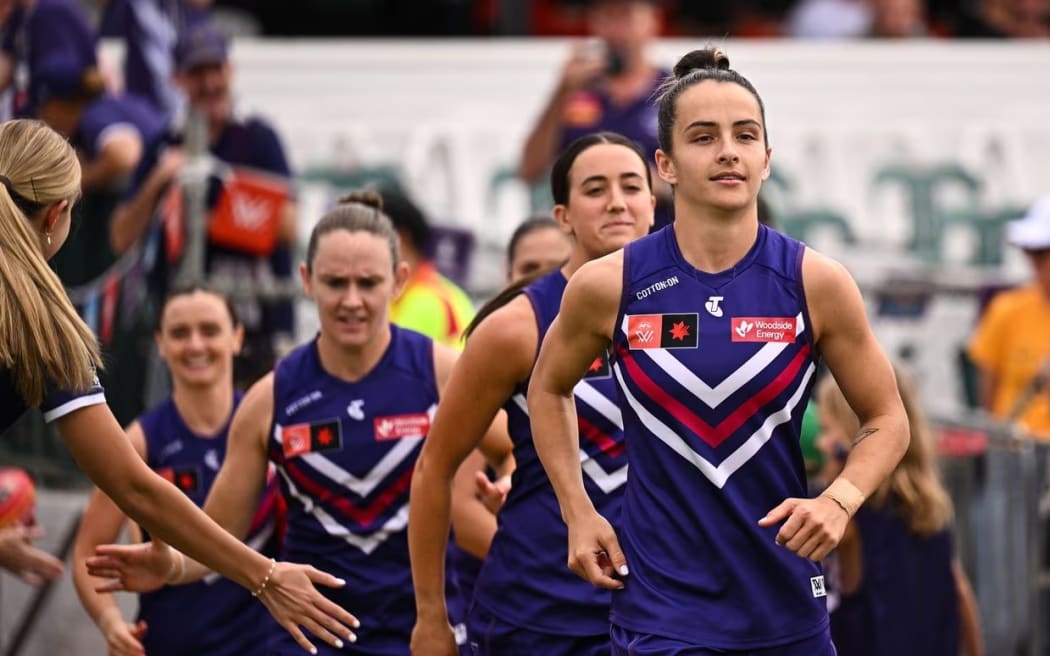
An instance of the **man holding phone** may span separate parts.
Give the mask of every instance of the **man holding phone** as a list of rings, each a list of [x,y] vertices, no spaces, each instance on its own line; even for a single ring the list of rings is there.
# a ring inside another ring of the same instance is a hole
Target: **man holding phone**
[[[647,47],[660,31],[663,15],[659,0],[587,0],[587,25],[592,38],[575,45],[562,69],[559,82],[525,143],[518,174],[525,182],[534,183],[543,177],[556,154],[575,139],[590,133],[606,130],[619,133],[639,143],[652,166],[657,146],[657,107],[649,100],[668,72],[659,68],[648,59]],[[655,230],[670,221],[669,203],[658,204]],[[658,190],[658,196],[670,196]]]

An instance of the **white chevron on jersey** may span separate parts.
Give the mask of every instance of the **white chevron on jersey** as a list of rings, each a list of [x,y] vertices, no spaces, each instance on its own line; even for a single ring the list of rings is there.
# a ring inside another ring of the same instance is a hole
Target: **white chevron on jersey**
[[[288,486],[289,493],[303,505],[303,509],[314,517],[330,536],[341,538],[367,555],[372,552],[392,535],[402,531],[406,528],[409,514],[409,507],[407,502],[401,506],[395,514],[377,530],[367,535],[359,535],[350,531],[314,502],[310,496],[300,492],[283,467],[278,467],[278,471],[285,480]]]
[[[595,460],[581,451],[581,465],[582,469],[604,493],[608,494],[620,487],[626,482],[628,474],[629,465],[626,464],[612,472],[608,472]]]
[[[647,408],[636,399],[625,382],[620,366],[618,362],[613,368],[621,389],[631,408],[649,431],[684,459],[695,467],[713,484],[719,488],[723,487],[731,475],[752,458],[771,437],[774,429],[779,425],[790,421],[793,411],[801,399],[816,368],[811,362],[805,372],[801,381],[783,407],[768,416],[764,422],[753,434],[718,465],[714,465],[688,445],[685,439],[649,412]]]
[[[574,389],[574,393],[577,399],[584,402],[616,426],[619,430],[623,431],[623,425],[622,414],[617,405],[599,392],[590,384],[585,380],[578,383]]]
[[[423,440],[424,435],[400,438],[397,442],[363,478],[358,478],[319,453],[307,453],[296,457],[337,485],[344,486],[360,496],[367,496],[395,469],[407,458],[413,454],[417,445]],[[277,425],[274,430],[275,441],[283,447],[281,432],[281,426]],[[427,410],[431,418],[436,409],[436,403]]]
[[[608,494],[621,486],[626,482],[629,465],[624,465],[612,472],[608,472],[584,450],[580,449],[580,457],[582,469],[604,493]],[[586,381],[581,381],[574,389],[574,393],[577,399],[584,402],[616,426],[622,431],[623,427],[622,413],[619,408],[606,397],[596,390]],[[527,400],[524,395],[518,393],[511,398],[527,416],[528,414]]]
[[[714,409],[770,364],[789,344],[785,342],[771,342],[763,345],[755,354],[720,383],[713,388],[702,380],[679,360],[665,349],[639,349],[632,353],[643,353],[662,369],[666,373],[710,408]],[[796,317],[796,337],[801,334],[805,326],[801,311]],[[626,336],[628,315],[625,315],[620,327]]]
[[[596,390],[587,381],[583,380],[574,389],[574,394],[578,399],[583,401],[621,430],[623,430],[622,412],[613,402]],[[518,393],[511,398],[527,417],[529,414],[527,400],[524,394]]]

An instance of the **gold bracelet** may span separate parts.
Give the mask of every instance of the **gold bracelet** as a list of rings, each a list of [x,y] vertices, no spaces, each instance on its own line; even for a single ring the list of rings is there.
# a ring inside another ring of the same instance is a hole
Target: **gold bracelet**
[[[254,598],[260,596],[268,584],[276,568],[276,563],[275,559],[271,558],[271,565],[269,570],[259,587],[251,593]]]

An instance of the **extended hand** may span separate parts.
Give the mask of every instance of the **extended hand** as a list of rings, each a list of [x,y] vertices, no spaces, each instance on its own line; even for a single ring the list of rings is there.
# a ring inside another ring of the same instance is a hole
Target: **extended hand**
[[[43,536],[43,529],[37,526],[29,527],[20,525],[0,529],[0,566],[18,576],[28,584],[39,587],[48,581],[58,578],[63,572],[63,563],[49,554],[33,547],[31,541]]]
[[[344,640],[355,642],[357,637],[350,629],[359,627],[360,623],[354,616],[324,596],[315,588],[314,583],[330,587],[343,587],[345,581],[307,565],[277,562],[265,587],[259,597],[278,623],[307,651],[315,654],[316,650],[303,633],[304,629],[337,648],[342,648]]]
[[[96,546],[95,556],[86,560],[89,575],[110,580],[95,590],[100,593],[117,591],[150,592],[159,589],[165,585],[173,564],[173,552],[167,545],[159,542],[147,542],[133,545],[109,544]]]

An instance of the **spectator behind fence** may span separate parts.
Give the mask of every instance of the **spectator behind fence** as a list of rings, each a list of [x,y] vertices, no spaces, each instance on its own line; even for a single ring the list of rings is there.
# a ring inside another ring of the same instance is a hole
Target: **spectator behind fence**
[[[235,281],[241,290],[253,283],[261,288],[282,281],[292,282],[292,252],[296,231],[296,205],[290,193],[291,169],[278,135],[268,123],[257,117],[241,118],[233,113],[231,88],[233,75],[226,37],[209,24],[199,24],[179,47],[177,82],[186,95],[190,108],[204,117],[207,124],[209,149],[218,166],[209,177],[206,202],[209,214],[205,265],[209,275],[222,277],[225,283]],[[153,273],[154,291],[163,298],[179,253],[160,225],[180,224],[181,212],[166,212],[163,222],[152,221],[183,168],[182,134],[178,130],[156,156],[145,159],[134,176],[131,193],[114,215],[109,235],[114,252],[123,253],[148,232],[163,245]],[[274,366],[275,357],[291,346],[294,328],[293,301],[289,298],[259,299],[256,288],[250,296],[236,298],[235,307],[246,328],[245,347],[236,364],[235,379],[244,387]],[[232,214],[250,208],[266,208],[264,215],[247,217]],[[230,231],[226,228],[244,226],[245,217],[253,227]]]
[[[168,113],[175,111],[180,107],[178,87],[171,82],[176,70],[175,56],[177,43],[195,26],[208,19],[212,0],[101,0],[104,7],[99,31],[102,36],[122,38],[125,46],[124,69],[124,89],[126,93],[135,94],[147,100],[159,110]]]
[[[653,101],[656,89],[670,72],[660,68],[649,59],[646,49],[659,32],[662,19],[661,3],[655,0],[587,0],[587,27],[596,40],[576,44],[562,69],[558,83],[526,141],[519,169],[520,178],[529,183],[537,182],[546,172],[557,154],[576,139],[589,133],[612,131],[623,135],[639,144],[650,166],[654,166],[657,144],[657,108]],[[658,229],[671,221],[670,190],[653,175],[659,204],[653,229]]]
[[[1038,438],[1050,440],[1050,306],[1050,193],[1037,201],[1023,218],[1008,224],[1006,234],[1008,242],[1022,249],[1030,262],[1034,276],[1030,282],[1017,289],[1001,292],[993,298],[979,323],[968,347],[968,354],[979,369],[981,403],[996,418],[1017,423]]]
[[[75,0],[0,0],[0,15],[10,11],[6,21],[0,27],[3,37],[0,47],[0,94],[13,85],[14,94],[11,108],[0,108],[0,119],[7,119],[7,109],[15,117],[31,117],[35,112],[30,95],[30,83],[42,60],[51,56],[62,56],[79,63],[84,67],[95,66],[96,60],[94,34],[79,3]]]
[[[832,636],[839,653],[850,656],[982,656],[983,652],[979,615],[970,583],[953,553],[951,534],[952,502],[939,478],[931,428],[924,418],[913,380],[897,368],[897,386],[908,416],[911,438],[908,448],[898,466],[853,518],[829,562],[833,590],[839,594],[837,607],[829,602]],[[832,376],[825,376],[818,387],[816,396],[821,433],[816,442],[824,457],[822,479],[833,481],[841,472],[861,427],[860,423]]]
[[[399,237],[402,257],[409,267],[410,273],[401,293],[392,303],[390,314],[391,323],[417,331],[445,345],[462,348],[461,335],[475,314],[473,305],[466,293],[440,273],[428,256],[431,238],[430,226],[423,212],[406,194],[395,190],[383,190],[382,195],[384,212],[389,216]]]

